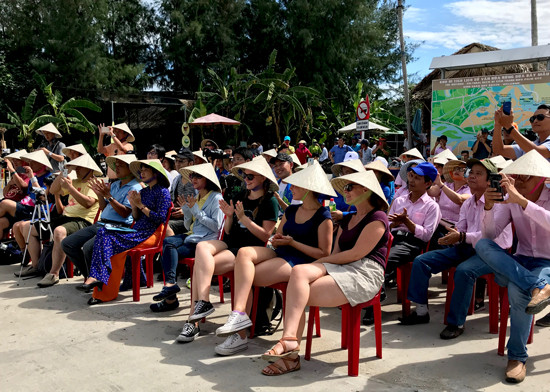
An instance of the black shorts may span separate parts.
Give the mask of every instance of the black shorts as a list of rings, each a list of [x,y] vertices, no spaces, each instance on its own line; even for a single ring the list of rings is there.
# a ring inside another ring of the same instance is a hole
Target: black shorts
[[[33,212],[35,207],[26,205],[19,203],[16,203],[16,207],[15,216],[12,217],[11,215],[7,214],[5,216],[8,220],[10,224],[10,227],[17,222],[20,221],[30,220],[32,217]]]

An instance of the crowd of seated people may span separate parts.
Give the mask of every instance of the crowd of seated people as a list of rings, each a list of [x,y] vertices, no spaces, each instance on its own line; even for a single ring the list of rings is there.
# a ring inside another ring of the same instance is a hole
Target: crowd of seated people
[[[176,340],[183,343],[194,341],[200,334],[199,321],[215,312],[209,297],[213,276],[233,272],[234,299],[226,323],[215,330],[218,337],[226,338],[213,349],[218,355],[232,355],[248,348],[247,330],[255,322],[250,318],[253,288],[287,282],[284,325],[281,340],[261,356],[270,363],[261,372],[267,376],[280,375],[300,370],[300,348],[307,306],[334,307],[364,303],[395,285],[397,268],[411,262],[412,272],[406,297],[416,305],[413,312],[399,319],[404,326],[429,323],[428,296],[429,277],[453,267],[455,284],[446,326],[439,337],[452,340],[465,333],[465,320],[476,278],[493,273],[497,284],[508,287],[511,325],[505,380],[519,383],[526,377],[527,341],[533,317],[550,303],[550,250],[547,239],[550,234],[550,190],[545,183],[550,174],[550,107],[541,105],[530,120],[539,139],[531,143],[513,127],[513,116],[495,111],[495,129],[508,129],[516,144],[505,145],[501,136],[493,136],[490,154],[484,159],[457,160],[443,136],[428,162],[415,148],[400,155],[404,163],[397,178],[387,169],[387,160],[378,159],[373,149],[366,165],[362,159],[365,150],[358,141],[334,158],[331,182],[314,156],[295,156],[288,136],[279,148],[262,152],[244,147],[220,150],[214,140],[204,139],[199,150],[180,149],[166,155],[164,147],[153,143],[142,160],[132,153],[134,136],[126,124],[100,128],[98,151],[106,155],[107,179],[82,145],[61,146],[57,129],[51,123],[39,130],[46,140],[35,152],[20,151],[5,157],[11,177],[0,205],[0,224],[4,232],[11,226],[18,245],[30,255],[30,263],[16,276],[37,276],[42,240],[52,240],[52,267],[37,285],[44,288],[58,283],[60,271],[66,259],[72,261],[85,279],[76,289],[93,294],[87,304],[94,305],[117,299],[125,270],[133,267],[125,261],[129,250],[162,240],[161,275],[164,285],[150,306],[152,312],[169,312],[179,309],[177,267],[184,258],[194,258],[189,316]],[[29,222],[37,210],[52,215],[47,234],[41,226]],[[36,201],[43,196],[34,189],[45,188],[53,202],[51,211]],[[372,309],[366,308],[364,324],[372,324]],[[336,200],[336,212],[326,208],[331,197]],[[498,187],[489,179],[501,169]],[[515,253],[510,252],[514,235],[517,242]],[[111,144],[105,146],[104,136],[111,137]],[[390,236],[394,237],[391,248],[386,247]],[[301,140],[298,150],[305,148],[305,141]],[[352,147],[362,147],[361,156]],[[52,172],[56,178],[46,183]]]

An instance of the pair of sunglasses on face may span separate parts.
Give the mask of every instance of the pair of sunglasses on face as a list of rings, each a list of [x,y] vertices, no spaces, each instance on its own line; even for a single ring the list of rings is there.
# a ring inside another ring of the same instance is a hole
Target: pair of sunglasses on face
[[[534,115],[529,118],[529,122],[532,123],[536,120],[540,121],[539,122],[544,120],[545,118],[550,117],[550,115],[540,114],[536,114],[538,115]]]
[[[252,181],[256,175],[254,174],[246,174],[242,171],[240,169],[239,174],[243,179],[249,179],[247,180]]]
[[[193,173],[192,172],[189,176],[190,179],[195,179],[199,180],[204,178],[205,177],[199,174]]]

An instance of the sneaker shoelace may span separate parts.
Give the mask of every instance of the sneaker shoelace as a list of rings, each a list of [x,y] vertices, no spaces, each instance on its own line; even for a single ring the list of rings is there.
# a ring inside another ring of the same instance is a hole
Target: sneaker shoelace
[[[240,338],[238,334],[233,334],[227,338],[225,343],[224,346],[229,347],[231,347],[235,342],[236,344],[237,339]]]
[[[195,327],[194,325],[190,323],[186,323],[184,326],[181,334],[187,336],[191,335],[194,331]]]
[[[199,314],[203,312],[206,304],[204,301],[200,300],[195,305],[194,314]]]

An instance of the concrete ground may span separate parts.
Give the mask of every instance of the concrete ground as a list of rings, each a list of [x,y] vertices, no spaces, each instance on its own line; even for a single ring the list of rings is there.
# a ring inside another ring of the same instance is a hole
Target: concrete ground
[[[376,359],[373,327],[362,327],[359,377],[347,377],[347,352],[340,349],[339,309],[321,309],[322,337],[313,339],[312,361],[302,361],[302,370],[280,377],[265,377],[259,372],[266,363],[258,357],[280,337],[280,331],[273,336],[256,338],[250,341],[248,350],[233,357],[221,357],[214,354],[214,346],[223,340],[213,333],[226,319],[230,303],[220,304],[214,287],[211,298],[217,310],[201,327],[201,336],[190,344],[178,344],[174,340],[181,330],[189,308],[189,290],[184,288],[179,296],[181,304],[179,310],[159,315],[149,312],[152,296],[160,290],[158,282],[153,289],[142,289],[141,303],[134,303],[130,292],[121,293],[117,301],[90,307],[85,303],[90,295],[78,292],[74,288],[83,278],[63,280],[56,286],[44,289],[36,288],[37,278],[24,280],[18,288],[13,273],[19,268],[14,265],[0,266],[0,305],[2,312],[0,323],[0,391],[89,391],[93,390],[124,391],[128,390],[247,391],[293,390],[312,391],[478,391],[550,391],[550,328],[535,327],[534,344],[529,345],[528,377],[519,385],[506,384],[503,377],[506,359],[497,355],[497,335],[488,334],[488,312],[484,311],[469,317],[464,335],[453,341],[442,341],[438,335],[443,328],[444,288],[439,277],[433,278],[430,290],[431,324],[406,327],[397,324],[401,307],[395,304],[395,290],[390,291],[388,300],[383,304],[383,359]]]

